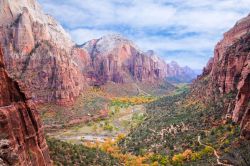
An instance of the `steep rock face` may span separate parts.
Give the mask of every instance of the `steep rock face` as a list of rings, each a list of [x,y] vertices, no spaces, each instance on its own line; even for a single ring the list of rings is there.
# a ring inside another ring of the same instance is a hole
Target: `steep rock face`
[[[244,53],[247,54],[249,50],[242,50],[241,47],[244,43],[236,43],[239,39],[243,42],[242,37],[247,37],[245,36],[248,32],[249,34],[250,26],[250,16],[244,18],[236,23],[236,25],[230,30],[224,34],[224,38],[216,45],[214,53],[214,61],[212,69],[213,77],[214,80],[218,79],[219,86],[222,93],[227,93],[235,89],[237,85],[236,83],[240,80],[235,80],[232,78],[238,79],[242,70],[243,66],[245,66],[247,58],[247,55],[242,55],[241,56],[241,52],[246,52]]]
[[[85,80],[78,62],[86,59],[87,56],[83,50],[81,51],[75,47],[69,36],[55,20],[49,16],[44,14],[39,5],[35,0],[22,0],[18,1],[12,0],[0,0],[0,33],[0,40],[3,46],[5,58],[5,62],[7,69],[11,76],[17,80],[24,82],[25,87],[20,87],[23,89],[37,101],[45,102],[49,101],[56,102],[66,105],[72,103],[76,97],[80,94],[81,90],[85,87]],[[81,56],[86,56],[85,59]]]
[[[152,57],[141,51],[130,41],[126,39],[119,35],[108,35],[99,39],[90,41],[86,43],[81,47],[86,50],[87,50],[91,58],[91,62],[88,68],[88,78],[97,84],[103,84],[108,81],[112,81],[117,83],[121,83],[137,81],[142,82],[142,81],[151,82],[164,78],[165,75],[163,66],[159,60]]]
[[[201,77],[202,78],[209,76],[211,80],[206,90],[208,96],[212,96],[216,89],[219,94],[223,95],[232,93],[233,94],[237,93],[237,97],[231,102],[234,104],[230,105],[229,104],[228,113],[232,115],[233,121],[240,123],[242,129],[242,133],[246,138],[250,138],[250,103],[249,105],[250,97],[250,32],[250,16],[248,16],[237,22],[235,26],[230,30],[224,34],[224,38],[216,45],[214,53],[214,58],[210,60]]]
[[[0,165],[18,165],[22,166],[33,165],[39,165],[43,166],[47,165],[51,165],[50,160],[49,153],[45,138],[44,139],[43,127],[36,108],[32,102],[26,98],[25,94],[20,90],[18,83],[9,77],[4,67],[3,57],[2,50],[0,50]]]
[[[144,53],[144,54],[151,58],[156,64],[156,65],[161,71],[161,76],[160,74],[161,78],[165,78],[167,75],[167,68],[168,70],[167,66],[167,62],[166,64],[165,60],[161,59],[153,50],[149,50]]]
[[[239,56],[242,57],[240,62],[238,62],[238,65],[242,65],[242,68],[240,68],[240,72],[238,73],[233,77],[236,81],[235,83],[237,87],[236,87],[238,92],[236,98],[235,106],[232,112],[233,112],[233,116],[232,117],[235,122],[239,122],[241,126],[242,130],[242,135],[249,139],[250,139],[250,34],[247,34],[242,37],[235,45],[235,50],[233,49],[234,53]],[[230,83],[229,86],[233,86]]]

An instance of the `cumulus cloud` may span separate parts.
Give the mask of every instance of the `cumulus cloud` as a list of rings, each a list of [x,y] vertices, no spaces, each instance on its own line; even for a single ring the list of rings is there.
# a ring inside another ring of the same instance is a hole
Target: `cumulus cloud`
[[[93,38],[98,38],[104,35],[112,33],[120,33],[124,36],[126,36],[132,40],[144,50],[153,49],[160,55],[166,59],[175,60],[184,65],[188,65],[194,68],[200,68],[205,65],[210,56],[212,56],[214,46],[218,40],[222,37],[222,34],[235,24],[236,21],[248,14],[250,4],[250,0],[172,0],[146,0],[142,1],[134,0],[100,0],[96,1],[90,0],[39,0],[46,12],[57,18],[61,23],[70,33],[73,39],[79,44],[83,43]]]
[[[72,37],[77,44],[83,44],[84,41],[88,41],[93,39],[97,39],[101,37],[105,34],[105,35],[109,34],[113,34],[115,33],[114,31],[104,30],[100,30],[86,29],[80,28],[78,29],[74,29],[70,31],[70,33]]]

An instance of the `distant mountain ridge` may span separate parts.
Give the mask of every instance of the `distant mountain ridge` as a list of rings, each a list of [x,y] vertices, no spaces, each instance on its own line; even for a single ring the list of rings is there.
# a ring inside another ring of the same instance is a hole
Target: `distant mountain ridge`
[[[191,82],[191,80],[195,78],[197,74],[193,70],[187,66],[181,67],[175,62],[167,63],[162,59],[158,56],[157,56],[153,50],[149,50],[146,52],[141,51],[133,42],[127,39],[120,35],[107,35],[98,39],[94,39],[83,44],[81,47],[87,51],[92,59],[96,63],[91,66],[98,66],[98,64],[103,63],[105,70],[109,72],[104,74],[108,75],[105,78],[114,82],[125,82],[130,80],[128,79],[122,78],[121,70],[126,68],[128,76],[123,75],[128,78],[132,76],[131,78],[140,81],[152,81],[156,79],[163,79],[167,78],[167,80],[175,83],[186,82]],[[119,70],[115,69],[115,74],[113,69],[109,69],[113,67],[113,63],[117,63]],[[109,70],[113,70],[113,76],[110,76]],[[103,77],[96,73],[96,77]],[[111,63],[111,59],[116,59]],[[94,71],[98,71],[98,69],[94,69]]]
[[[136,81],[140,81],[153,82],[164,77],[163,66],[160,65],[160,61],[158,61],[145,54],[131,41],[119,35],[106,35],[99,39],[95,39],[88,42],[84,44],[81,48],[86,49],[90,57],[91,61],[87,71],[91,80],[95,80],[96,84],[104,85],[107,81],[111,81],[117,83],[124,83]]]
[[[185,90],[172,96],[167,96],[148,104],[147,111],[147,120],[140,124],[136,129],[131,131],[121,143],[126,152],[140,155],[143,148],[144,154],[152,152],[156,152],[159,157],[158,162],[164,165],[229,165],[246,166],[250,165],[250,107],[250,14],[236,23],[234,27],[224,34],[223,40],[219,41],[214,50],[214,56],[208,62],[201,75],[193,81],[189,90]],[[204,151],[200,152],[201,144],[204,149],[211,147],[210,155],[204,155]],[[200,157],[191,159],[185,157],[188,153],[192,156],[200,155]],[[161,161],[167,156],[168,159],[167,164]]]
[[[188,83],[192,82],[192,80],[196,78],[198,74],[198,73],[189,67],[187,66],[181,67],[177,62],[173,61],[167,64],[167,80],[172,83]]]

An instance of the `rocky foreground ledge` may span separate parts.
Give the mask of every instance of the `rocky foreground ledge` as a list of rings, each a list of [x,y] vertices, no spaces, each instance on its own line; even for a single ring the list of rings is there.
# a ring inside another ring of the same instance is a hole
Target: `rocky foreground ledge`
[[[26,166],[33,165],[40,166],[51,165],[50,161],[49,152],[44,136],[43,127],[38,113],[34,104],[30,100],[26,98],[25,94],[20,90],[18,83],[9,77],[5,69],[3,61],[3,56],[1,48],[0,50],[0,165],[3,166],[11,165]]]

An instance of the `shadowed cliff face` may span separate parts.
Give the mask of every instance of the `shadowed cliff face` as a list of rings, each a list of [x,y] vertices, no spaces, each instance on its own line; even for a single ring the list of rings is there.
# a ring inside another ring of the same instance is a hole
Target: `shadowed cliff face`
[[[25,166],[29,165],[40,166],[51,165],[50,160],[48,148],[44,137],[43,128],[39,115],[34,105],[31,101],[27,99],[25,95],[20,89],[18,83],[9,77],[5,69],[3,59],[3,55],[0,47],[0,165],[18,165]]]
[[[210,60],[201,77],[202,80],[206,77],[211,77],[206,91],[207,96],[214,96],[214,92],[223,95],[236,94],[237,96],[231,102],[228,107],[227,112],[231,115],[233,120],[241,125],[242,133],[245,137],[250,138],[250,73],[250,16],[247,16],[236,23],[236,25],[230,30],[224,34],[224,38],[217,44],[214,53],[214,58]]]

